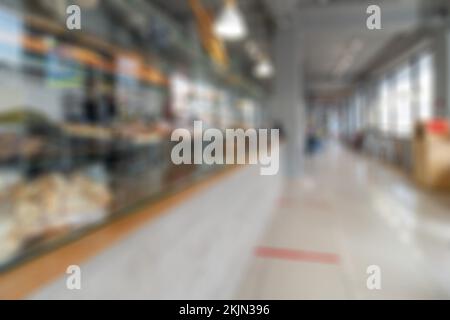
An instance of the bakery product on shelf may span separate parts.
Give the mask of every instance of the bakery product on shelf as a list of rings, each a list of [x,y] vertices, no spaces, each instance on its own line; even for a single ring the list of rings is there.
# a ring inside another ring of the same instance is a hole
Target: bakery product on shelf
[[[16,231],[23,240],[45,235],[46,233],[86,225],[97,222],[105,217],[107,213],[107,209],[111,200],[111,195],[107,187],[88,178],[81,175],[75,175],[67,177],[60,174],[51,174],[31,182],[18,184],[8,192],[8,196],[9,206],[15,222]]]
[[[110,127],[106,127],[81,124],[63,124],[62,127],[63,131],[67,134],[74,137],[107,141],[117,141],[114,139],[120,139],[123,141],[139,145],[159,143],[165,136],[170,135],[171,129],[170,125],[162,122],[158,122],[153,124],[148,124],[141,121],[134,121],[132,122],[124,123]]]
[[[0,265],[9,262],[17,254],[20,249],[22,242],[17,230],[15,222],[13,215],[8,212],[7,208],[1,208],[3,206],[7,204],[3,200],[1,195],[0,200],[2,203],[0,206]]]
[[[117,134],[120,138],[133,144],[141,145],[158,143],[167,135],[170,133],[170,127],[161,123],[156,123],[152,125],[147,124],[139,121],[119,125],[116,129]]]
[[[45,143],[42,138],[30,136],[22,137],[20,135],[12,133],[0,133],[0,161],[7,161],[15,158],[22,157],[28,158],[36,155],[43,150]]]
[[[113,139],[113,133],[111,129],[106,127],[89,125],[83,124],[62,124],[62,128],[65,133],[71,136],[82,138],[90,139],[105,140],[109,140]]]

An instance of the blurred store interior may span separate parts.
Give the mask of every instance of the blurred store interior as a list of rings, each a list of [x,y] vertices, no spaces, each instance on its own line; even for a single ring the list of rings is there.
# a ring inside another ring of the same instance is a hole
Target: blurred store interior
[[[0,299],[449,299],[450,291],[450,1],[443,0],[0,0]],[[194,121],[200,121],[209,129],[279,129],[283,140],[280,147],[281,171],[274,176],[261,176],[257,165],[173,164],[171,133],[178,128],[193,129]],[[71,266],[79,266],[81,289],[68,286]],[[375,265],[380,287],[369,283]],[[380,28],[370,27],[371,18],[379,16]]]

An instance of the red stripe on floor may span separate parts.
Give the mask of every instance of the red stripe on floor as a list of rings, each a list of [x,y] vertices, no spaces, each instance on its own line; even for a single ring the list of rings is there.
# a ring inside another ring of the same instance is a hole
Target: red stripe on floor
[[[289,249],[285,249],[265,247],[258,247],[255,252],[256,256],[262,258],[268,258],[284,260],[298,261],[315,263],[328,264],[340,264],[340,258],[337,254],[309,251],[295,250]]]

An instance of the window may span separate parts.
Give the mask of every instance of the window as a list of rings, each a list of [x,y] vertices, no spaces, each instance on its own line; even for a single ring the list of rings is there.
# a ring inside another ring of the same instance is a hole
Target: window
[[[389,98],[390,100],[389,93],[389,83],[387,79],[383,79],[381,83],[380,90],[379,112],[379,127],[381,131],[387,133],[389,130]]]
[[[417,60],[413,63],[409,62],[402,65],[391,73],[382,77],[373,88],[375,94],[370,94],[371,91],[361,91],[356,93],[349,102],[348,117],[348,123],[350,130],[354,131],[370,127],[378,128],[382,132],[386,134],[404,138],[411,137],[414,125],[418,121],[430,120],[433,116],[434,86],[434,63],[432,54],[426,53],[419,56]]]
[[[428,120],[433,117],[433,113],[432,109],[434,96],[433,95],[434,72],[433,65],[433,56],[430,54],[425,54],[419,58],[419,85],[420,89],[419,102],[419,120]]]
[[[396,90],[394,98],[395,100],[396,116],[395,133],[399,136],[409,136],[412,132],[413,125],[412,108],[411,110],[412,102],[411,70],[411,66],[408,64],[400,69],[396,75],[396,85],[395,83]]]

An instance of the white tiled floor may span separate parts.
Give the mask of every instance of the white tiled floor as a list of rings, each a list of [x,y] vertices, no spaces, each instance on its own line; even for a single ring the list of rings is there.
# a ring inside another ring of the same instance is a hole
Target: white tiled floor
[[[81,266],[83,271],[83,289],[79,293],[66,290],[64,276],[35,293],[31,298],[63,298],[214,299],[242,298],[247,299],[389,299],[450,298],[450,197],[446,195],[437,196],[418,191],[407,178],[378,162],[349,152],[336,145],[330,145],[324,153],[307,161],[304,176],[295,181],[284,182],[278,177],[260,177],[257,168],[246,168],[170,211],[158,221],[145,225],[133,235]],[[265,247],[333,254],[339,257],[338,263],[327,264],[306,260],[297,261],[255,256],[255,247]],[[366,286],[366,268],[371,265],[381,266],[382,291],[369,291]]]
[[[78,291],[69,291],[66,286],[66,274],[31,295],[30,299],[226,299],[230,299],[236,291],[251,258],[256,241],[269,223],[273,207],[280,195],[282,181],[279,176],[267,177],[260,177],[258,167],[249,167],[241,169],[164,214],[157,222],[151,221],[123,240],[80,266],[82,270],[82,289]]]
[[[407,178],[378,162],[349,152],[336,145],[330,145],[325,153],[308,160],[304,177],[286,184],[283,198],[268,232],[261,241],[260,245],[265,247],[312,251],[337,254],[341,260],[336,266],[307,261],[292,261],[267,257],[255,257],[236,297],[244,299],[426,299],[432,298],[445,299],[450,297],[450,204],[448,195],[435,196],[418,191]],[[381,269],[382,290],[372,292],[366,288],[367,267],[371,265],[378,265]]]

